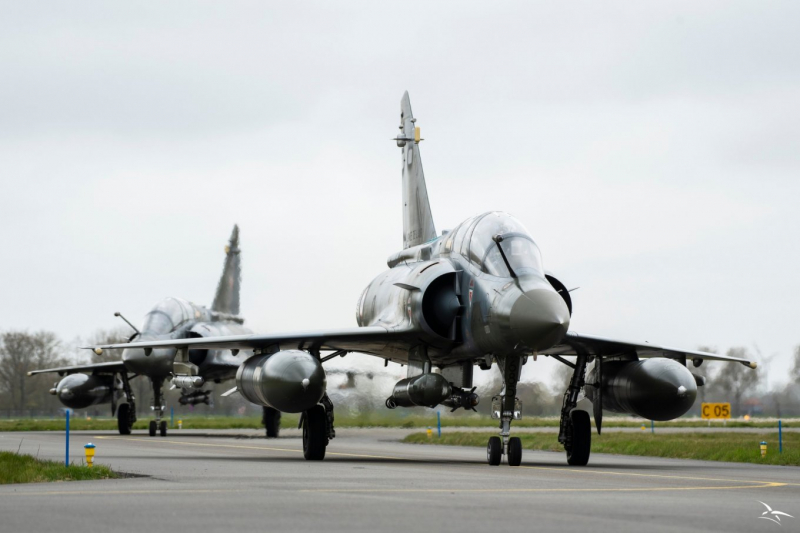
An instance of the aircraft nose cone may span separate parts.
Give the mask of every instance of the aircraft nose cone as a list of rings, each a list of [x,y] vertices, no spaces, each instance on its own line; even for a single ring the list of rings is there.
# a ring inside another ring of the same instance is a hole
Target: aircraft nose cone
[[[535,289],[526,292],[519,296],[512,307],[510,314],[510,326],[522,343],[534,350],[542,350],[550,347],[559,342],[568,330],[570,318],[569,311],[564,301],[555,291],[546,289]]]

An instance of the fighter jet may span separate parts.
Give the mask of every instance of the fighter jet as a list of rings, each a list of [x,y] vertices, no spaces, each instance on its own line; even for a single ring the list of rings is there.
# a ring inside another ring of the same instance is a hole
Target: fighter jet
[[[550,356],[572,368],[572,377],[563,398],[558,440],[564,446],[569,465],[587,465],[590,456],[591,424],[589,413],[593,411],[597,430],[601,430],[603,410],[632,414],[655,420],[668,420],[683,415],[692,405],[702,380],[687,369],[689,359],[697,367],[706,359],[736,362],[755,368],[754,362],[709,353],[579,334],[569,330],[572,302],[567,286],[544,268],[540,249],[521,221],[503,211],[490,211],[466,219],[453,230],[436,234],[420,157],[420,130],[413,115],[407,92],[401,101],[399,133],[394,139],[402,154],[403,249],[388,258],[387,268],[362,291],[357,306],[356,328],[197,338],[142,339],[138,342],[95,347],[145,350],[178,349],[177,361],[190,358],[193,350],[228,349],[244,358],[236,376],[236,390],[252,403],[301,414],[304,457],[310,460],[323,460],[328,443],[335,435],[332,403],[326,392],[325,361],[352,352],[365,353],[407,366],[407,377],[397,383],[385,403],[388,408],[443,405],[453,409],[472,409],[480,400],[472,388],[474,366],[486,370],[497,364],[505,385],[492,400],[492,417],[499,420],[499,435],[488,439],[487,462],[497,466],[505,455],[508,465],[520,466],[523,451],[519,437],[510,437],[511,422],[521,417],[521,405],[515,394],[522,367],[530,357]],[[594,361],[594,367],[587,375],[587,364]],[[180,375],[183,367],[175,367],[174,374]]]
[[[153,402],[151,406],[155,417],[149,424],[149,436],[167,435],[167,423],[163,419],[165,407],[162,387],[165,380],[169,380],[174,388],[181,389],[180,404],[185,405],[208,404],[210,391],[202,388],[207,383],[232,379],[241,363],[229,349],[192,349],[181,361],[175,361],[176,349],[167,347],[153,350],[137,344],[123,350],[121,361],[64,367],[32,371],[28,375],[53,372],[65,377],[51,390],[66,407],[80,410],[96,404],[111,403],[112,417],[116,411],[119,434],[129,434],[136,419],[135,398],[129,381],[138,376],[146,376],[153,386]],[[179,298],[170,297],[161,301],[146,314],[142,326],[139,330],[119,313],[114,313],[123,319],[134,331],[128,342],[148,342],[167,339],[211,337],[251,333],[243,325],[239,302],[241,267],[238,226],[234,226],[229,242],[225,249],[226,257],[223,273],[218,285],[213,303],[210,309]],[[264,408],[264,421],[268,436],[278,436],[280,413],[270,408]],[[117,407],[118,396],[123,396],[125,401]]]

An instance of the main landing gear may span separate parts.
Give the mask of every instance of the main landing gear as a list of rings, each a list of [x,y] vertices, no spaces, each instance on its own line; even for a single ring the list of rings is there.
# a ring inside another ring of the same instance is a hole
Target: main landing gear
[[[126,372],[121,372],[120,376],[127,402],[119,405],[117,409],[118,429],[120,435],[127,435],[131,434],[131,430],[133,425],[136,420],[135,397],[130,386],[129,378]]]
[[[333,405],[326,393],[319,404],[304,412],[301,417],[303,450],[304,457],[308,460],[320,460],[324,459],[326,448],[330,440],[335,437],[333,407]]]
[[[580,392],[585,384],[586,367],[588,360],[588,354],[580,353],[577,358],[571,379],[563,400],[560,423],[559,442],[563,444],[566,451],[568,464],[574,466],[585,466],[589,460],[591,445],[591,426],[588,412],[575,410]]]
[[[493,398],[492,405],[492,418],[500,418],[500,436],[491,437],[487,445],[487,461],[489,465],[496,466],[501,463],[502,456],[506,454],[508,465],[513,466],[521,465],[522,451],[521,440],[517,437],[510,437],[510,429],[512,420],[521,418],[521,405],[516,396],[516,391],[521,372],[522,358],[518,356],[497,356],[497,361],[503,377],[504,385],[500,395]]]
[[[279,436],[281,416],[281,412],[271,407],[264,406],[263,411],[262,422],[265,427],[267,438],[276,438]]]

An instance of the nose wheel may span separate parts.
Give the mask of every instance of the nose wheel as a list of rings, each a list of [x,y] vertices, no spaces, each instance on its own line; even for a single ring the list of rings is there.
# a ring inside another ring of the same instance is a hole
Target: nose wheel
[[[518,437],[511,437],[508,442],[507,458],[509,466],[520,466],[521,462],[522,454],[522,448],[521,439]]]
[[[500,395],[493,398],[492,403],[493,418],[500,418],[500,436],[494,436],[489,439],[487,446],[487,461],[490,466],[498,466],[502,461],[502,456],[506,454],[508,466],[521,466],[522,450],[521,440],[517,437],[510,437],[511,424],[513,420],[521,418],[521,403],[516,396],[516,391],[521,372],[521,356],[496,356],[497,361],[502,373],[504,385]]]
[[[494,436],[489,439],[487,446],[487,460],[489,465],[493,466],[497,466],[500,464],[502,456],[502,443],[500,437]]]

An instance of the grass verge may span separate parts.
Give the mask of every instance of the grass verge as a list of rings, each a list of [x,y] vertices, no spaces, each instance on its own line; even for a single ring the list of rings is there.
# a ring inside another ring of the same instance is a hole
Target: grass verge
[[[11,452],[0,452],[0,484],[23,483],[108,479],[120,477],[113,471],[104,465],[96,465],[92,468],[75,465],[65,466],[63,462],[40,460],[30,455],[18,454]]]
[[[661,434],[641,433],[608,433],[601,435],[592,434],[592,452],[600,453],[705,460],[793,466],[800,466],[800,433],[785,433],[783,437],[783,453],[778,454],[778,433],[668,433]],[[424,444],[434,444],[485,447],[489,437],[498,434],[494,432],[479,433],[447,432],[440,437],[429,438],[426,433],[415,433],[406,437],[402,442]],[[563,448],[554,434],[519,434],[524,449],[563,452]],[[768,452],[765,458],[760,457],[760,441],[768,442]]]

